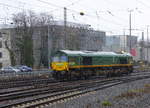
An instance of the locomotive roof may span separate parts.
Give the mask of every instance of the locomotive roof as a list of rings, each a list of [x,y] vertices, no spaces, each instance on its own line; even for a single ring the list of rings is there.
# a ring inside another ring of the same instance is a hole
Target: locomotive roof
[[[60,50],[59,52],[65,53],[66,54],[70,56],[98,56],[102,55],[103,56],[132,56],[128,53],[118,54],[119,53],[111,52],[97,51],[79,51],[65,50]]]

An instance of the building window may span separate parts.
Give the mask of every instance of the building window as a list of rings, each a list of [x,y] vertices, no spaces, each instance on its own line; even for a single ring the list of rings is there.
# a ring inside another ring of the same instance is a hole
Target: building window
[[[0,31],[0,37],[2,37],[2,33]]]
[[[0,48],[2,48],[2,41],[0,41]]]
[[[0,68],[2,68],[2,63],[0,63]]]
[[[0,52],[0,58],[2,58],[2,52]]]

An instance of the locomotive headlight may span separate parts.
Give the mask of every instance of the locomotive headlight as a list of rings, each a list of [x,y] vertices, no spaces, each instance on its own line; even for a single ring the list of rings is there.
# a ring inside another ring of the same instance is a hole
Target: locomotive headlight
[[[69,65],[75,65],[75,62],[69,62]]]
[[[56,65],[59,66],[63,66],[65,64],[61,63],[57,63]]]
[[[61,71],[61,74],[65,74],[65,71]]]

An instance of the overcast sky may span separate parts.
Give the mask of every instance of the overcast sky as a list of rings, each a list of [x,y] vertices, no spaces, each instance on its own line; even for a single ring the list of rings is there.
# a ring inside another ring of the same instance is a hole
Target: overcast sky
[[[139,30],[146,30],[146,26],[150,24],[150,0],[0,0],[0,12],[1,10],[0,19],[1,17],[0,23],[10,23],[11,21],[12,14],[25,10],[32,10],[36,12],[48,12],[48,13],[53,15],[55,20],[63,20],[63,15],[64,15],[63,11],[63,7],[67,7],[67,21],[70,21],[78,23],[88,24],[92,26],[94,28],[98,30],[102,30],[107,32],[109,34],[123,34],[123,29],[125,29],[125,33],[128,34],[129,24],[129,10],[133,10],[132,15],[132,29],[140,29],[137,31],[132,31],[132,34],[137,35],[141,35],[141,31]],[[80,16],[78,12],[84,12],[85,14],[84,16]],[[3,20],[7,18],[7,21]]]

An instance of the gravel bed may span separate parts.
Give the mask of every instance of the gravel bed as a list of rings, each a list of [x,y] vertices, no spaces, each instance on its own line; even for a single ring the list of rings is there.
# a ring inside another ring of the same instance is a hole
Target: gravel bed
[[[150,108],[150,79],[143,79],[145,80],[141,80],[132,82],[119,85],[115,86],[102,90],[100,90],[91,94],[86,94],[85,96],[77,97],[78,98],[68,100],[65,102],[54,104],[50,106],[46,107],[49,108]],[[117,97],[119,96],[122,94],[126,94],[127,92],[131,93],[131,91],[134,91],[139,94],[136,96],[126,98],[128,97],[125,97],[121,96],[122,97]],[[144,88],[146,83],[148,86],[149,84],[149,91],[145,92],[140,92],[140,90]],[[46,108],[45,106],[44,108]]]

